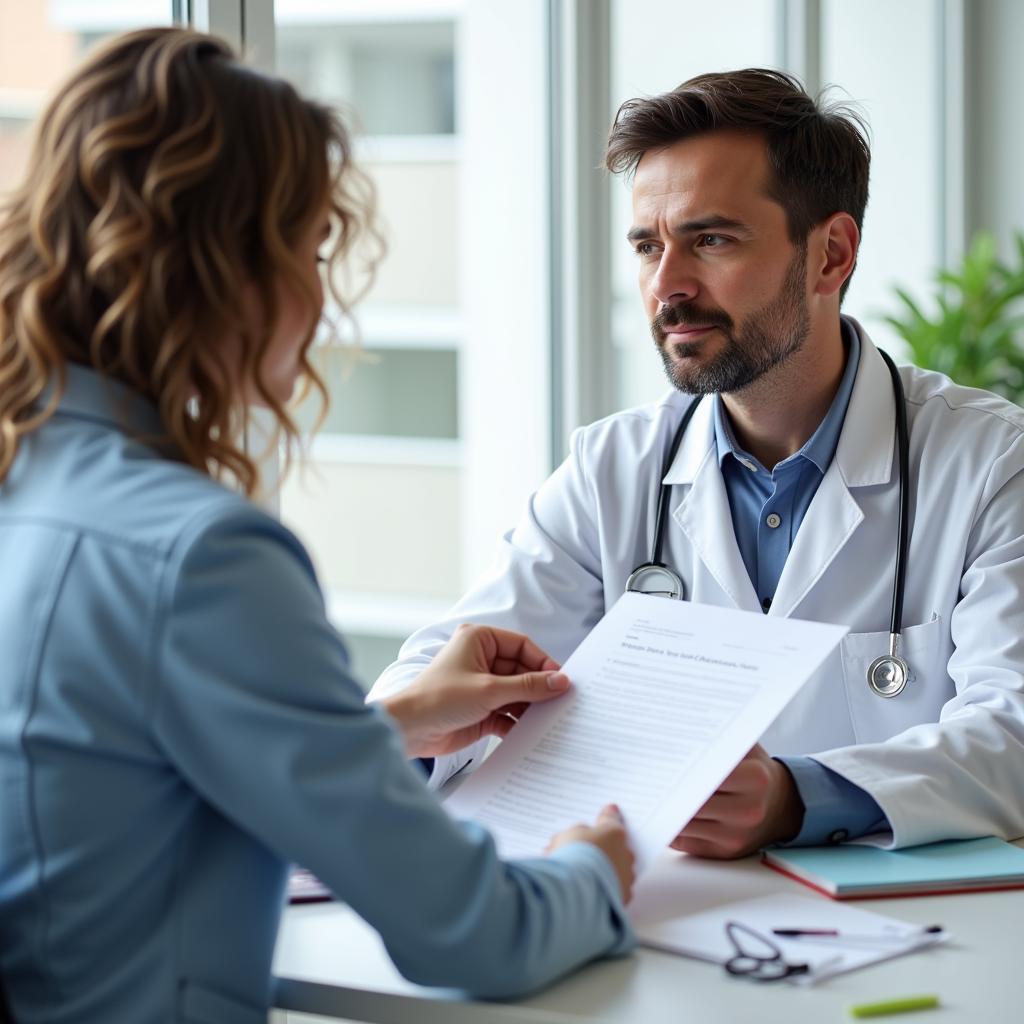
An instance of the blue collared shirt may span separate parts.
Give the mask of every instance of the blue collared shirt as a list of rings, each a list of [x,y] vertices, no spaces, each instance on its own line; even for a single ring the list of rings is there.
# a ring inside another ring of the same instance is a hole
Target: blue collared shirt
[[[744,563],[763,609],[768,612],[785,564],[811,502],[836,451],[860,360],[860,341],[856,331],[843,322],[843,335],[847,350],[846,365],[832,405],[817,429],[801,449],[769,470],[737,443],[720,395],[715,395],[713,406],[715,436],[718,457],[728,497],[736,539]],[[793,843],[812,844],[840,840],[888,828],[888,822],[876,801],[865,791],[810,757],[779,757],[790,771],[805,806],[804,823]]]
[[[762,607],[767,611],[772,601],[787,558],[806,513],[836,450],[856,376],[860,354],[860,342],[856,332],[843,327],[848,353],[845,369],[831,407],[814,433],[801,449],[769,470],[737,443],[721,397],[716,395],[713,400],[715,436],[718,458],[727,491],[735,534],[741,555]]]

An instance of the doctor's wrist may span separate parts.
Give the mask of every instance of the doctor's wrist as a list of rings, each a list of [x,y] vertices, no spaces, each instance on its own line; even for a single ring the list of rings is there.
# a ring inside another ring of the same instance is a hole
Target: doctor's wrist
[[[805,805],[793,776],[786,764],[782,761],[772,758],[776,779],[773,788],[774,795],[773,806],[769,820],[773,823],[771,836],[767,843],[786,843],[795,838],[802,829],[806,810]]]

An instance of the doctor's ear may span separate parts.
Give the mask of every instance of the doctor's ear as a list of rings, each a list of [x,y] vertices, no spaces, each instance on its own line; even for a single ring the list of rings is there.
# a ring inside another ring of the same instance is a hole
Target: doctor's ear
[[[843,284],[853,272],[859,246],[860,234],[854,219],[848,213],[837,213],[812,229],[808,238],[808,266],[812,293],[823,296],[838,294]]]

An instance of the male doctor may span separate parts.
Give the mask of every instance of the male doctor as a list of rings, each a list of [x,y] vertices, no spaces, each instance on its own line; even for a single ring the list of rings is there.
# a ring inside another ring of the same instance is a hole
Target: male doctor
[[[619,413],[574,433],[568,458],[531,498],[521,521],[502,541],[496,566],[452,610],[448,619],[415,633],[376,685],[374,697],[402,688],[436,655],[460,621],[481,622],[526,633],[561,662],[622,593],[634,568],[650,561],[657,502],[662,481],[672,488],[661,560],[679,574],[686,599],[780,616],[843,623],[852,629],[843,644],[675,840],[675,848],[704,857],[735,857],[771,843],[833,843],[871,832],[890,832],[893,847],[956,837],[1024,835],[1024,411],[993,395],[959,386],[937,373],[904,366],[900,371],[909,430],[909,543],[900,653],[909,665],[909,682],[895,697],[877,694],[866,680],[871,661],[888,653],[900,491],[895,390],[885,361],[856,320],[840,315],[840,302],[854,270],[868,191],[869,148],[859,121],[843,110],[814,103],[795,80],[777,71],[749,70],[696,77],[667,94],[625,102],[611,128],[607,168],[632,175],[633,223],[627,237],[636,254],[641,295],[673,391],[659,403]],[[437,784],[482,758],[483,750],[471,748],[431,766]],[[673,436],[688,406],[700,400],[673,460],[663,466]]]

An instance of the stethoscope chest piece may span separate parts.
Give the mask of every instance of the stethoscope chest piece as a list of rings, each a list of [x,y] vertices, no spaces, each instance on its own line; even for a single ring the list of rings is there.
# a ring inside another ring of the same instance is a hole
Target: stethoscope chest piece
[[[896,696],[906,687],[910,675],[908,663],[896,654],[899,634],[890,634],[890,652],[875,659],[868,668],[867,679],[870,688],[879,696],[889,698]]]
[[[630,575],[625,586],[626,592],[636,592],[673,599],[683,599],[683,585],[681,577],[675,571],[664,564],[650,562],[637,567]]]

